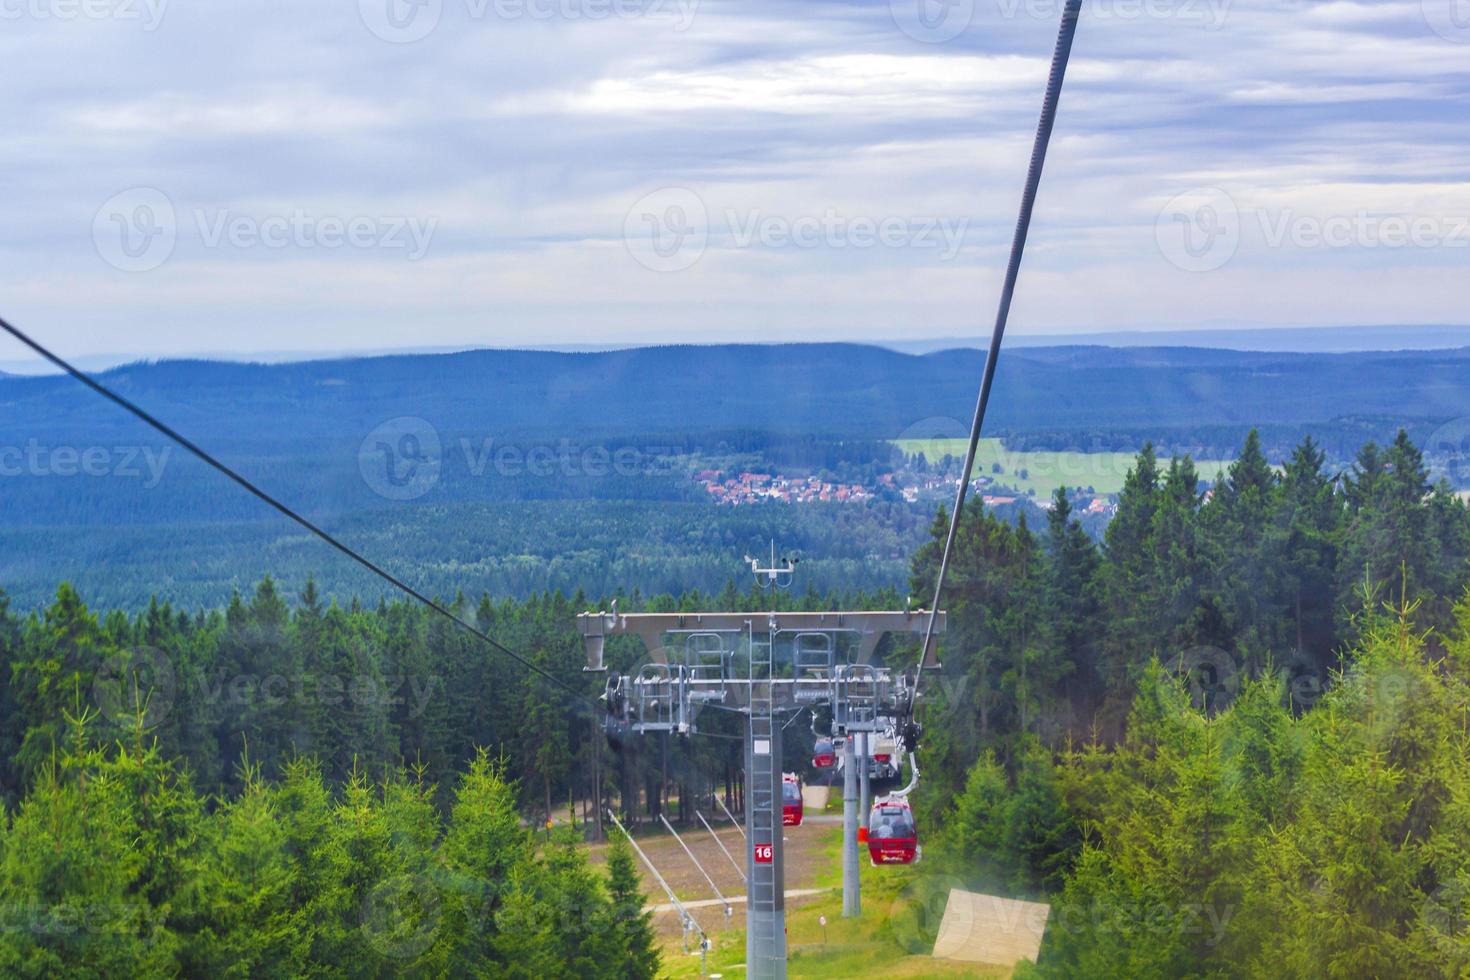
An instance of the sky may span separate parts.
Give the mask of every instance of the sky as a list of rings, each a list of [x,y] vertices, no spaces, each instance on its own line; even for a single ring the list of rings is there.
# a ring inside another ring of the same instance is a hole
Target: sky
[[[343,352],[419,348],[984,337],[989,332],[1062,5],[1056,0],[0,0],[0,117],[4,117],[0,313],[68,356]],[[1305,3],[1291,0],[1086,0],[1011,323],[1016,335],[1215,327],[1470,323],[1470,0]]]

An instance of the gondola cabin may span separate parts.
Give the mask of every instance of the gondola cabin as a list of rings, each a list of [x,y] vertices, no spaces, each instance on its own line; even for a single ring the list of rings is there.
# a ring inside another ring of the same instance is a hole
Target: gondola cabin
[[[812,760],[813,767],[820,770],[832,769],[836,764],[837,760],[835,745],[831,739],[818,739],[814,746]]]
[[[801,783],[795,775],[787,774],[783,779],[782,792],[783,826],[799,826],[803,823],[804,809]]]
[[[918,834],[911,806],[907,800],[892,797],[875,802],[870,813],[867,831],[867,840],[871,861],[874,865],[897,864],[912,864],[919,857]]]

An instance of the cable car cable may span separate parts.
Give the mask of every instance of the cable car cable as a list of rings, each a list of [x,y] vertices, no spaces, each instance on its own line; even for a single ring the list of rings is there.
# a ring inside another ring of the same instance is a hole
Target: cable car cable
[[[971,478],[1030,225],[1081,8],[1081,0],[1067,0],[1062,17],[1007,268],[984,370],[962,474],[939,568],[916,673],[913,697],[908,707],[904,734],[918,738],[913,723],[925,661],[932,642],[946,576]]]
[[[460,627],[527,669],[560,687],[598,711],[602,708],[586,694],[502,644],[483,631],[461,619],[441,604],[420,592],[258,487],[248,479],[133,402],[87,375],[5,320],[0,316],[0,327],[43,358],[98,394],[127,411],[239,485],[251,494],[394,587]]]

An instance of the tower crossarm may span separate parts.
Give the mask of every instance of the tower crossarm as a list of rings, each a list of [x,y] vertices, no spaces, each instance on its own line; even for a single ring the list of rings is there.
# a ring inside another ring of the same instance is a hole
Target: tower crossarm
[[[623,613],[614,610],[581,613],[576,619],[588,658],[586,671],[604,672],[605,639],[612,636],[638,636],[642,641],[652,663],[669,664],[671,645],[666,638],[693,633],[740,635],[752,630],[759,633],[847,633],[857,636],[855,663],[869,664],[883,635],[892,634],[923,636],[930,616],[927,610],[814,612],[802,611],[760,613],[731,612]],[[937,640],[933,640],[922,661],[925,670],[938,669]],[[937,613],[934,629],[935,635],[945,633],[946,613]]]

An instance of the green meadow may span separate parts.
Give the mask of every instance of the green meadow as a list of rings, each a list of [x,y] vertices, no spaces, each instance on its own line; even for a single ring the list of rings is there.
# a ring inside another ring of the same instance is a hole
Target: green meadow
[[[1119,493],[1135,460],[1135,454],[1112,452],[1092,453],[1070,452],[1017,452],[1006,449],[1001,439],[982,439],[977,456],[975,471],[977,476],[990,476],[998,482],[1044,498],[1061,486],[1086,488],[1090,487],[1098,493]],[[911,455],[922,452],[931,463],[948,454],[960,459],[967,449],[967,440],[936,438],[899,440],[895,443],[906,453]],[[1202,479],[1213,481],[1229,466],[1229,461],[1195,460]]]

